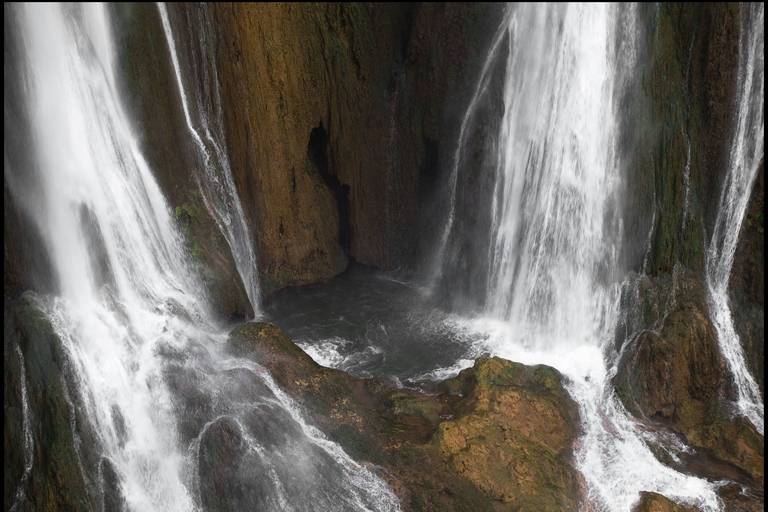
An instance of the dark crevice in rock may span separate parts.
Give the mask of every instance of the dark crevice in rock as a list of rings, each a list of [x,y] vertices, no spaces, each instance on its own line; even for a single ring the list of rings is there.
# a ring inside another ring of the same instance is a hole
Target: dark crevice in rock
[[[431,192],[437,188],[440,182],[439,141],[431,139],[423,136],[424,154],[424,159],[420,168],[419,183],[420,200],[424,200]]]
[[[312,129],[307,149],[307,157],[312,164],[319,172],[324,181],[334,195],[338,207],[339,221],[339,243],[346,256],[350,256],[352,232],[349,209],[349,197],[350,187],[340,182],[337,176],[330,171],[328,161],[328,137],[321,120],[318,127]]]

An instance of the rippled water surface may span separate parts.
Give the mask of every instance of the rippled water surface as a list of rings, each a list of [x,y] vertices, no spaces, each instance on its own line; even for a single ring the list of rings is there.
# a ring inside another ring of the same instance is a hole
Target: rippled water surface
[[[265,310],[266,318],[283,329],[291,339],[321,364],[341,369],[359,377],[378,377],[405,380],[443,379],[472,364],[473,359],[484,354],[475,345],[481,336],[462,328],[456,317],[443,313],[421,287],[389,274],[372,272],[358,267],[324,284],[280,291],[268,300]]]

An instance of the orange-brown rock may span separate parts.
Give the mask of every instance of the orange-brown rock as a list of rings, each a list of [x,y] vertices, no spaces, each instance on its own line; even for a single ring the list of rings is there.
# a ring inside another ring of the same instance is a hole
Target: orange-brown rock
[[[649,327],[640,332],[624,351],[617,375],[613,381],[626,408],[637,416],[668,425],[685,435],[690,446],[708,450],[716,457],[742,468],[760,485],[764,475],[764,439],[749,422],[739,417],[732,418],[722,397],[734,394],[731,379],[719,350],[715,328],[708,319],[708,311],[702,281],[691,273],[679,267],[670,282],[664,278],[646,279],[639,289],[641,308],[648,316]]]
[[[497,358],[482,358],[455,378],[439,384],[421,384],[425,392],[397,388],[374,379],[360,380],[340,371],[319,366],[273,324],[253,323],[233,330],[229,344],[238,355],[252,358],[268,369],[279,385],[309,412],[315,422],[356,459],[374,463],[386,469],[382,474],[400,499],[405,510],[461,510],[486,511],[517,510],[546,511],[577,510],[580,502],[579,478],[569,457],[580,426],[576,405],[566,394],[557,371],[545,366],[530,367]]]
[[[491,33],[494,8],[489,6],[380,4],[261,4],[215,4],[213,10],[220,39],[216,44],[228,147],[237,186],[258,247],[262,289],[266,295],[284,286],[322,281],[342,272],[349,256],[361,263],[382,268],[413,264],[413,255],[418,247],[418,216],[426,175],[437,172],[440,140],[449,154],[464,106],[459,100],[474,80],[470,71],[480,66],[480,48]]]
[[[664,496],[653,492],[641,492],[642,496],[638,504],[633,508],[633,512],[694,512],[698,511],[698,508],[685,506],[677,504]]]

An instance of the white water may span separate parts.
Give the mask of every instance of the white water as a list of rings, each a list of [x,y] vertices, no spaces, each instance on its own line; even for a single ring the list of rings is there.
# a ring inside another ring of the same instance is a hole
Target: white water
[[[748,370],[739,338],[734,327],[729,305],[728,285],[739,235],[756,174],[764,157],[764,3],[743,6],[751,12],[742,23],[749,27],[740,33],[740,50],[738,76],[738,107],[735,132],[731,144],[729,168],[718,205],[718,214],[710,246],[707,253],[707,282],[711,296],[710,305],[713,322],[717,330],[720,349],[734,378],[737,394],[737,404],[738,412],[749,419],[760,433],[764,434],[764,404],[758,385]]]
[[[51,321],[71,362],[84,414],[98,436],[98,446],[115,467],[127,509],[137,511],[200,511],[199,443],[207,425],[222,415],[246,425],[251,405],[228,388],[227,359],[219,354],[228,336],[218,331],[185,249],[176,221],[139,149],[115,87],[115,50],[106,8],[100,5],[17,5],[28,74],[25,81],[26,105],[34,136],[33,145],[44,192],[32,214],[42,234],[60,285],[60,296],[39,297],[38,304]],[[266,506],[274,510],[312,510],[314,503],[325,503],[329,509],[398,510],[396,498],[371,471],[354,463],[338,446],[311,430],[291,400],[279,391],[266,373],[251,365],[253,374],[271,389],[270,406],[262,414],[285,431],[298,433],[286,441],[294,457],[286,456],[281,447],[261,448],[262,467],[276,467],[273,476],[256,473],[246,475],[254,485],[269,481]],[[297,453],[313,453],[315,457],[296,468]],[[241,436],[252,445],[262,432],[252,429]],[[190,440],[185,428],[201,426],[197,439]],[[177,382],[193,385],[195,393],[190,399]]]
[[[220,102],[220,91],[217,71],[215,66],[201,70],[194,69],[199,76],[212,79],[214,88],[208,93],[213,97],[204,102],[200,88],[195,88],[198,113],[205,137],[205,143],[195,127],[190,113],[189,100],[184,84],[177,51],[166,6],[162,3],[157,3],[165,33],[182,102],[185,119],[202,161],[203,172],[196,175],[206,207],[212,215],[230,247],[239,273],[256,317],[260,316],[259,306],[260,298],[256,256],[241,204],[233,179],[228,156],[223,144],[223,115]],[[200,26],[200,37],[211,37]],[[207,64],[207,59],[203,58],[203,65]]]
[[[616,138],[619,131],[616,108],[621,90],[636,66],[636,8],[593,4],[557,6],[548,4],[511,6],[504,22],[510,45],[505,77],[504,110],[499,139],[496,182],[491,206],[492,222],[485,312],[476,319],[454,320],[463,327],[484,336],[477,349],[527,364],[548,364],[565,374],[566,388],[579,405],[584,429],[576,455],[577,466],[585,478],[587,491],[586,510],[630,511],[642,491],[652,491],[705,510],[720,510],[715,484],[676,471],[657,461],[647,444],[666,445],[673,455],[686,448],[658,440],[632,419],[617,398],[610,382],[616,371],[613,343],[621,287],[618,263],[618,244],[621,239],[620,207],[620,164]],[[485,92],[480,85],[466,117]],[[620,23],[633,28],[616,41]],[[491,59],[495,58],[501,33],[492,47]],[[456,205],[451,206],[450,230]],[[459,152],[465,142],[461,134]]]
[[[10,512],[16,512],[24,501],[27,483],[34,463],[34,451],[35,447],[34,440],[30,425],[30,408],[28,398],[27,383],[24,358],[20,348],[17,344],[16,351],[19,358],[20,375],[19,375],[22,404],[22,426],[24,437],[24,470],[16,490]]]

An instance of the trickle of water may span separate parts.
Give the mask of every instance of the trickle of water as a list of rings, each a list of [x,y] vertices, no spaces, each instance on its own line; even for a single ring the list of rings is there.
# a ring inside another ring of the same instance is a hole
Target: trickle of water
[[[34,462],[34,437],[31,431],[29,413],[29,406],[26,375],[24,358],[20,348],[16,345],[15,350],[19,358],[19,362],[20,374],[19,378],[22,397],[22,427],[24,438],[24,470],[13,498],[13,503],[9,512],[17,511],[23,503],[26,497],[26,487]]]
[[[462,121],[456,150],[454,156],[448,186],[451,194],[448,201],[449,209],[446,222],[437,245],[435,258],[436,262],[430,276],[427,289],[433,292],[443,273],[443,262],[446,256],[446,251],[449,240],[453,232],[456,216],[456,206],[458,177],[462,161],[463,152],[467,142],[469,124],[476,112],[481,99],[488,91],[492,65],[496,59],[507,31],[509,14],[506,10],[504,18],[492,41],[491,48],[484,64],[470,104]]]
[[[707,254],[707,282],[711,296],[710,305],[713,322],[718,333],[718,343],[733,376],[736,387],[738,412],[749,419],[760,433],[764,434],[764,404],[758,385],[748,370],[740,341],[733,324],[728,297],[728,285],[739,235],[756,174],[764,157],[764,4],[744,4],[747,11],[743,25],[747,27],[740,32],[740,47],[738,77],[738,110],[736,120],[736,129],[731,143],[729,167],[721,194],[715,227]]]
[[[213,98],[203,98],[203,92],[198,88],[194,89],[199,123],[203,130],[206,139],[204,141],[193,122],[189,106],[189,100],[183,80],[175,41],[171,27],[166,5],[162,3],[157,3],[168,44],[177,83],[182,100],[184,114],[188,129],[194,141],[203,165],[202,172],[197,172],[196,176],[206,207],[212,214],[219,228],[229,245],[255,315],[259,318],[260,292],[258,278],[256,253],[252,243],[240,200],[233,179],[228,154],[223,143],[223,116],[220,99],[220,89],[216,67],[208,65],[208,58],[201,59],[204,69],[197,69],[197,63],[192,67],[195,75],[213,81],[213,87],[208,87],[208,93]],[[201,14],[198,29],[203,43],[213,37]]]

